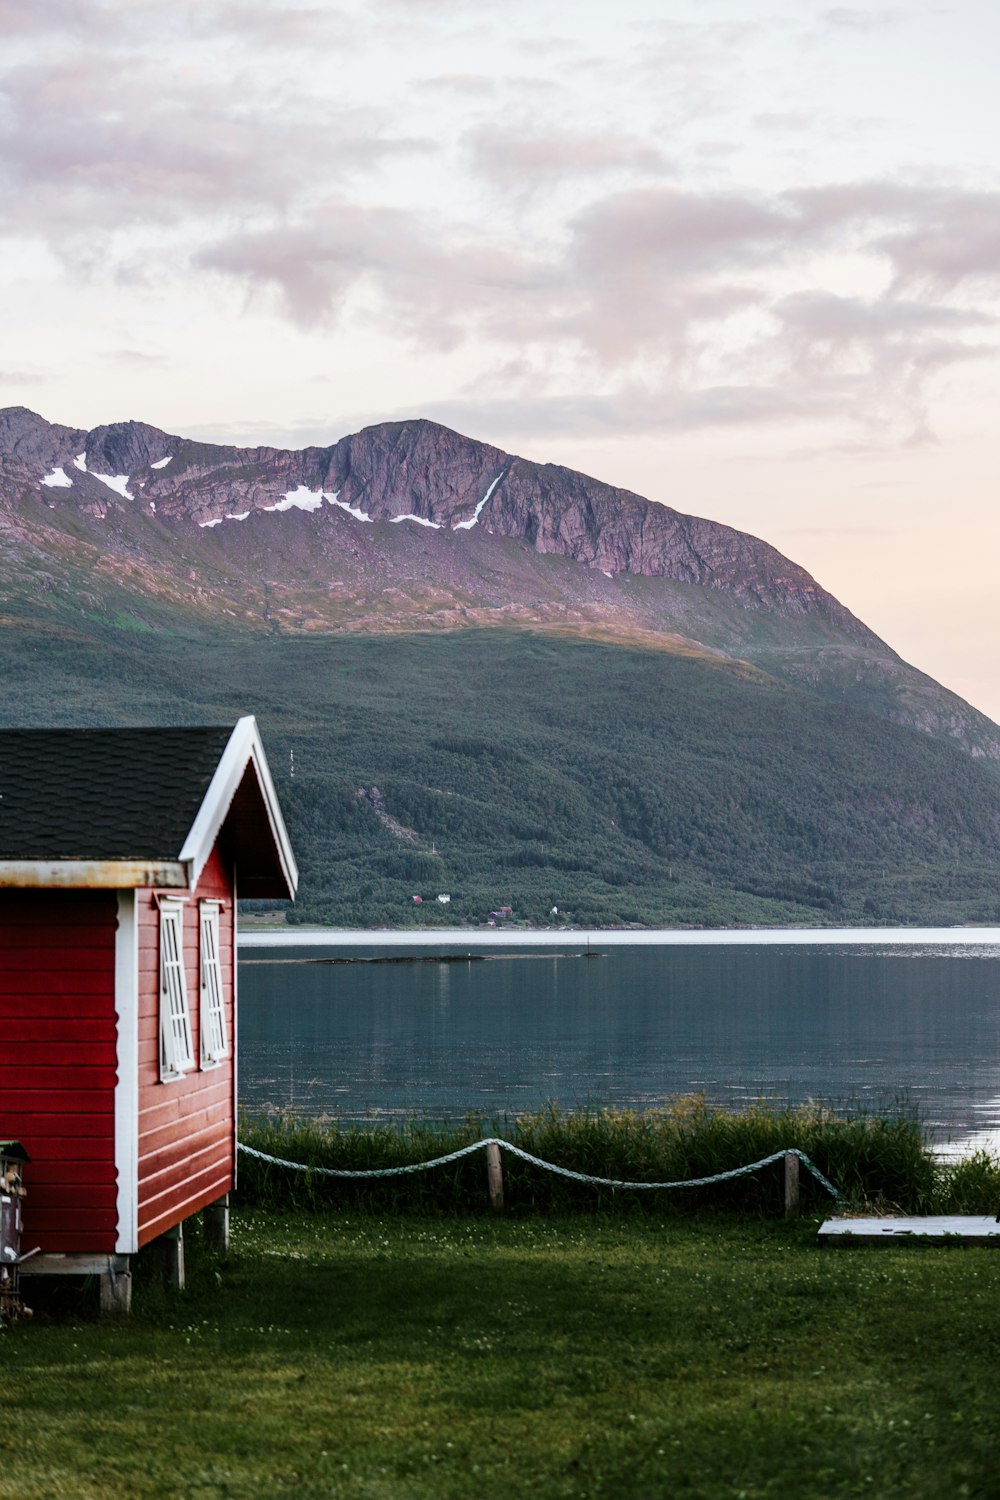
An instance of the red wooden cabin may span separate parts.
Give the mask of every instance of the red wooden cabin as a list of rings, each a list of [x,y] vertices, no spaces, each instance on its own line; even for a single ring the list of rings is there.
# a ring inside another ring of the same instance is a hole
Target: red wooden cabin
[[[32,1160],[25,1177],[23,1248],[41,1252],[23,1265],[24,1274],[86,1271],[101,1274],[105,1306],[128,1306],[130,1255],[166,1232],[177,1242],[184,1218],[225,1201],[235,1178],[236,1076],[236,898],[294,896],[298,873],[255,722],[248,716],[231,728],[0,730],[0,1137],[21,1140]]]

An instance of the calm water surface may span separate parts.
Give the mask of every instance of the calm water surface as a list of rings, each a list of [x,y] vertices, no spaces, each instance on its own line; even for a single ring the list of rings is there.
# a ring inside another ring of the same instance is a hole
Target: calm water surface
[[[240,944],[240,1082],[242,1103],[253,1111],[276,1107],[355,1120],[408,1116],[442,1120],[528,1110],[553,1100],[566,1108],[609,1105],[645,1107],[679,1094],[702,1092],[714,1103],[738,1103],[763,1095],[796,1102],[812,1099],[880,1107],[903,1095],[917,1107],[937,1138],[962,1148],[1000,1142],[1000,931],[964,932],[853,934],[669,934],[540,934],[249,934]],[[424,961],[343,963],[342,958],[400,959],[411,955]]]

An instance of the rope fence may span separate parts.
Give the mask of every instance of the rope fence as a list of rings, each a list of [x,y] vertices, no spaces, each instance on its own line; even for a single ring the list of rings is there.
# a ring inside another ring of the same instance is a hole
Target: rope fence
[[[455,1151],[431,1160],[391,1168],[358,1170],[337,1169],[294,1162],[273,1156],[239,1142],[237,1150],[271,1165],[333,1178],[348,1179],[375,1179],[408,1175],[443,1166],[480,1150],[486,1150],[490,1202],[496,1208],[502,1207],[502,1177],[499,1152],[503,1149],[521,1160],[575,1182],[614,1189],[640,1191],[685,1189],[706,1186],[743,1177],[783,1160],[785,1165],[785,1213],[789,1217],[798,1212],[799,1165],[805,1166],[822,1188],[837,1200],[840,1192],[811,1161],[805,1153],[796,1148],[785,1148],[757,1161],[728,1171],[691,1179],[663,1182],[632,1181],[607,1178],[575,1171],[541,1159],[500,1138],[483,1138]]]

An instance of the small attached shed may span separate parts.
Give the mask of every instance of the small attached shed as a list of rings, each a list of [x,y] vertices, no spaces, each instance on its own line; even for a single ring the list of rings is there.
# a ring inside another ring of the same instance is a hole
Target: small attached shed
[[[20,1140],[30,1155],[22,1230],[25,1275],[86,1272],[100,1274],[103,1306],[128,1308],[131,1254],[163,1234],[176,1242],[175,1269],[183,1277],[181,1226],[189,1215],[210,1208],[217,1232],[224,1232],[236,1158],[237,1070],[236,898],[292,898],[298,873],[255,721],[248,716],[225,728],[0,730],[0,1137]]]

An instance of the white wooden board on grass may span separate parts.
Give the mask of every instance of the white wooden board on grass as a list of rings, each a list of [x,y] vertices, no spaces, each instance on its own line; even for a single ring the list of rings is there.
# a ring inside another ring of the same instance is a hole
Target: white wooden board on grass
[[[994,1216],[945,1215],[939,1216],[836,1218],[826,1220],[819,1229],[818,1236],[821,1241],[833,1244],[900,1242],[904,1240],[957,1238],[967,1242],[1000,1244],[1000,1225]]]

